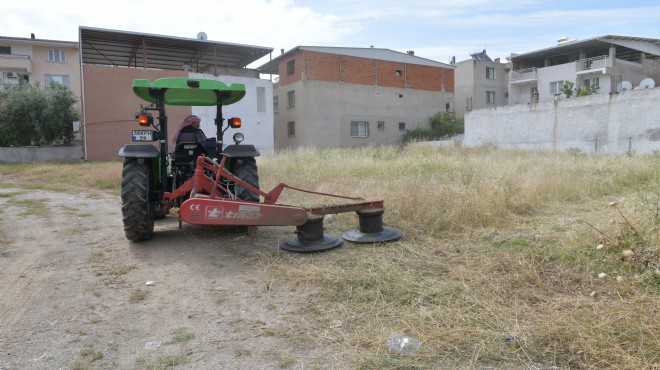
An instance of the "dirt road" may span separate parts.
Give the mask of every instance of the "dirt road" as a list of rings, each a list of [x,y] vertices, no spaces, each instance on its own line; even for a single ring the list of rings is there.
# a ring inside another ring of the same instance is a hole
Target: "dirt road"
[[[218,369],[342,368],[342,359],[335,357],[331,348],[310,348],[289,334],[296,321],[306,319],[298,304],[306,296],[288,290],[282,285],[269,280],[258,256],[284,253],[278,247],[279,243],[292,235],[293,228],[260,228],[253,239],[231,232],[185,225],[179,230],[176,218],[171,216],[157,224],[154,238],[147,242],[130,244],[123,235],[119,197],[106,193],[82,194],[22,190],[17,188],[1,188],[0,193],[0,369],[152,369],[167,368]]]

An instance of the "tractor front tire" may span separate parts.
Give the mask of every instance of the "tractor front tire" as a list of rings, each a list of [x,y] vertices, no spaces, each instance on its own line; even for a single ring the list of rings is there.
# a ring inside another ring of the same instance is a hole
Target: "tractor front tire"
[[[257,165],[255,158],[250,157],[246,158],[238,158],[234,171],[234,175],[238,178],[256,188],[259,189],[259,181]],[[253,202],[260,202],[260,195],[252,191],[237,184],[236,183],[235,190],[237,198],[243,200]]]
[[[137,158],[125,158],[123,166],[121,188],[122,212],[125,235],[128,240],[135,241],[141,241],[150,239],[153,233],[154,225],[154,215],[152,211],[152,207],[149,201],[150,181],[150,173],[148,164],[144,162],[140,163]]]

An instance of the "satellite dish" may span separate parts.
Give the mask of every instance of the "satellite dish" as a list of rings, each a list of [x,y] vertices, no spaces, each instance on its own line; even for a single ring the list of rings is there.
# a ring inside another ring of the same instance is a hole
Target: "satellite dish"
[[[617,85],[617,92],[628,91],[632,90],[633,88],[632,83],[629,81],[623,81]]]
[[[655,86],[655,81],[651,78],[644,78],[641,82],[640,80],[639,88],[642,89],[647,89],[654,88]]]
[[[207,40],[207,38],[208,38],[206,33],[204,32],[199,32],[197,35],[197,39],[200,40]]]

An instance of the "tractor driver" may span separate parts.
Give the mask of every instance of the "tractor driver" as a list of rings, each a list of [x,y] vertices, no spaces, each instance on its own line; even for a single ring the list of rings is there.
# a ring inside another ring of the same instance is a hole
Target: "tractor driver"
[[[174,148],[176,147],[178,138],[180,134],[185,133],[193,133],[196,135],[197,143],[203,146],[207,143],[207,138],[204,133],[200,128],[201,119],[195,115],[189,115],[183,120],[172,137],[172,144]]]

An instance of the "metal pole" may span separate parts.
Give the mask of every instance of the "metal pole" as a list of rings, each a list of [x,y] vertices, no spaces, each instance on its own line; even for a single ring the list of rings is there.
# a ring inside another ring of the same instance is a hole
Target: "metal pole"
[[[156,103],[159,114],[158,118],[159,122],[160,138],[159,137],[160,145],[160,166],[161,184],[162,192],[161,197],[167,190],[167,158],[168,146],[167,142],[168,138],[168,132],[167,128],[168,120],[166,115],[164,99],[164,90],[157,97],[157,103]]]
[[[82,34],[79,27],[79,59],[81,82],[81,112],[82,114],[81,121],[82,119],[81,126],[83,138],[83,158],[86,162],[88,158],[87,141],[86,103],[85,92],[84,76],[83,59]]]
[[[222,110],[222,100],[218,99],[219,101],[217,105],[216,104],[217,109],[215,121],[216,129],[216,143],[217,154],[218,156],[216,160],[221,161],[222,157],[221,153],[223,148],[223,133],[222,129],[224,120]]]

